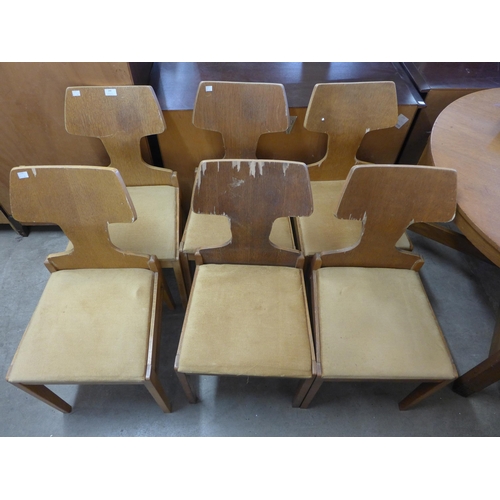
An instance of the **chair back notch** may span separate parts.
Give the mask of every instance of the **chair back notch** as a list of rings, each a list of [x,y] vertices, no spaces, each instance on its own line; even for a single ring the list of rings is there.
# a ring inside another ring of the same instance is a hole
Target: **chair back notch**
[[[246,160],[212,160],[201,162],[193,195],[192,207],[194,212],[207,214],[224,215],[230,219],[232,238],[228,244],[219,248],[201,249],[199,253],[205,263],[229,263],[294,266],[301,267],[304,259],[299,251],[280,249],[270,242],[269,238],[274,220],[281,217],[306,216],[312,214],[312,197],[307,168],[305,163],[264,160],[260,161]]]
[[[423,166],[399,165],[359,165],[352,168],[343,190],[336,215],[339,219],[354,219],[363,221],[363,229],[360,241],[351,248],[317,254],[314,269],[319,267],[318,258],[324,266],[384,267],[418,270],[423,264],[423,260],[417,255],[396,249],[396,242],[410,224],[418,222],[448,222],[453,219],[456,208],[457,175],[455,170]]]
[[[309,166],[311,180],[345,180],[350,169],[357,161],[356,154],[366,133],[370,131],[393,127],[397,124],[398,112],[396,89],[393,81],[382,82],[355,82],[318,84],[314,87],[306,113],[304,127],[309,131],[324,133],[328,135],[327,151],[325,157],[319,162]]]

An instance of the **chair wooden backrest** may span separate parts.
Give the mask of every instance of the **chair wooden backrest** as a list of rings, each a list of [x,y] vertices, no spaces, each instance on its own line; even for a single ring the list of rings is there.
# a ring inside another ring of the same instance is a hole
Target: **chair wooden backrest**
[[[10,193],[13,217],[24,223],[48,223],[58,225],[73,244],[73,250],[49,255],[45,264],[51,272],[66,269],[107,268],[123,268],[130,267],[150,269],[154,271],[161,269],[155,257],[121,251],[110,242],[108,223],[132,223],[136,218],[136,213],[123,180],[116,169],[107,167],[77,166],[32,166],[12,168],[10,176]]]
[[[313,269],[326,266],[375,267],[409,269],[418,270],[424,264],[420,256],[396,248],[396,243],[408,226],[415,222],[448,222],[453,219],[456,207],[457,175],[455,170],[423,166],[395,165],[360,165],[352,168],[345,184],[336,214],[339,219],[354,219],[363,221],[362,237],[356,246],[346,249],[324,252],[315,256],[313,260]]]
[[[260,136],[266,133],[285,131],[289,125],[289,114],[288,105],[283,84],[236,82],[202,81],[198,87],[193,114],[193,123],[196,127],[221,133],[225,149],[225,158],[235,158],[256,159],[257,144]]]
[[[127,186],[170,185],[178,187],[177,175],[172,170],[151,166],[142,159],[140,142],[142,137],[162,133],[166,128],[163,114],[152,86],[139,86],[131,85],[114,87],[92,86],[70,87],[66,89],[65,106],[65,124],[67,132],[71,134],[99,138],[105,146],[111,161],[110,166],[119,170]]]
[[[356,154],[366,133],[372,131],[395,126],[398,118],[398,111],[396,90],[394,82],[389,81],[381,82],[358,82],[318,84],[314,87],[306,113],[304,127],[310,131],[328,134],[327,151],[325,157],[317,163],[309,165],[310,178],[314,181],[327,180],[345,180],[350,169],[357,161]]]
[[[232,239],[226,246],[212,249],[203,249],[199,251],[203,263],[233,263],[303,267],[303,256],[299,251],[280,249],[270,242],[269,237],[274,220],[281,217],[309,216],[312,212],[312,194],[306,164],[297,162],[238,160],[213,160],[200,162],[199,172],[193,194],[192,209],[196,213],[223,215],[230,219]]]

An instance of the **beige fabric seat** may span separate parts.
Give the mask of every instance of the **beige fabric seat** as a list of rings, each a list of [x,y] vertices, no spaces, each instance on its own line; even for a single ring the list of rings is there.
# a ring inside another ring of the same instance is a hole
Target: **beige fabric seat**
[[[317,297],[319,324],[318,330],[321,346],[320,359],[324,379],[345,380],[385,379],[398,380],[450,380],[457,376],[450,353],[418,274],[412,270],[398,269],[325,267],[317,271]]]
[[[275,266],[254,266],[223,264],[206,264],[198,268],[190,300],[189,313],[184,324],[179,346],[178,371],[201,374],[304,378],[311,378],[311,347],[309,341],[311,335],[303,277],[301,269]]]
[[[345,181],[339,180],[335,181],[319,181],[311,182],[314,210],[310,217],[300,217],[296,219],[298,236],[301,243],[301,249],[307,257],[319,252],[347,248],[356,245],[361,238],[362,222],[358,220],[339,219],[334,216],[337,208]],[[397,247],[406,250],[412,250],[412,246],[405,232],[396,244]]]
[[[191,211],[185,228],[182,245],[182,251],[191,256],[200,248],[206,248],[219,247],[223,245],[231,239],[230,223],[228,218],[224,216],[207,214],[198,214]],[[291,223],[289,218],[279,218],[274,222],[270,236],[270,241],[280,248],[294,249],[295,247]]]
[[[140,383],[144,380],[151,324],[151,312],[155,287],[153,271],[143,269],[77,269],[52,273],[13,360],[8,380],[12,383],[35,384],[133,382]]]

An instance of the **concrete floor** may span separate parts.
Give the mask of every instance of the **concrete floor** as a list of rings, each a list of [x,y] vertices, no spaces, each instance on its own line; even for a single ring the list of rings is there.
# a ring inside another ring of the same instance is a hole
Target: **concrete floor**
[[[164,309],[160,377],[174,408],[173,414],[163,414],[145,388],[140,386],[58,386],[52,388],[74,408],[72,413],[64,415],[5,382],[4,377],[26,326],[42,292],[49,275],[43,264],[46,254],[65,249],[67,239],[57,228],[32,228],[30,235],[24,239],[5,225],[0,230],[0,371],[3,375],[0,385],[0,436],[13,436],[496,436],[500,435],[500,385],[496,383],[474,396],[463,398],[447,387],[407,412],[400,412],[396,403],[414,388],[415,384],[383,382],[375,383],[325,383],[308,410],[291,408],[291,400],[296,382],[276,379],[199,377],[200,402],[193,406],[187,402],[173,370],[173,363],[183,319],[183,312],[179,305],[175,311]],[[481,361],[487,356],[500,298],[500,269],[411,233],[415,248],[426,259],[421,275],[460,375]],[[177,299],[173,273],[166,271],[167,280]]]

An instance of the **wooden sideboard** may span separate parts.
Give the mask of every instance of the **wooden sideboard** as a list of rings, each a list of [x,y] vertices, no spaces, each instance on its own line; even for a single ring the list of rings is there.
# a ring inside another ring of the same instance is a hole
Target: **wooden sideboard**
[[[150,83],[155,90],[164,114],[167,130],[157,137],[164,166],[177,171],[180,185],[183,209],[188,213],[195,169],[202,160],[221,158],[224,152],[220,133],[198,129],[192,123],[192,112],[199,81],[210,80],[282,83],[285,87],[293,125],[287,132],[262,135],[258,145],[257,156],[264,159],[280,159],[313,163],[322,158],[326,151],[326,135],[305,130],[303,124],[307,106],[315,84],[331,82],[382,81],[395,81],[400,117],[399,127],[367,133],[358,153],[359,159],[377,163],[396,163],[406,137],[418,108],[424,105],[412,83],[399,65],[392,63],[154,63]]]
[[[68,86],[89,85],[117,85],[148,84],[152,63],[13,63],[0,63],[0,131],[2,138],[0,142],[0,204],[7,216],[11,215],[9,196],[9,175],[12,167],[23,165],[53,165],[57,164],[104,165],[109,164],[109,158],[99,139],[74,136],[66,132],[64,124],[64,101],[65,91]],[[5,223],[9,220],[0,211],[0,223]]]

